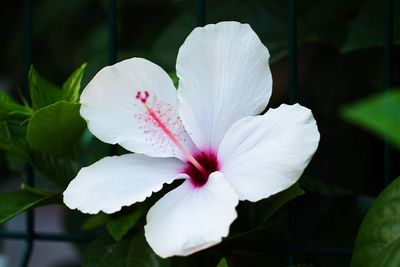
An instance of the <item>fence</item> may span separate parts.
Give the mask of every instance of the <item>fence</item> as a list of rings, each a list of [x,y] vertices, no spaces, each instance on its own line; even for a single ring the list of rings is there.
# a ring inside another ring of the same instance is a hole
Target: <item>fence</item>
[[[0,239],[18,239],[26,241],[25,251],[21,259],[20,266],[24,267],[28,266],[31,256],[35,240],[54,242],[88,242],[92,240],[92,236],[85,236],[80,234],[68,233],[55,234],[39,232],[35,231],[34,220],[34,210],[26,212],[25,227],[25,232],[12,232],[6,231],[0,232]],[[288,98],[289,103],[294,103],[296,99],[297,83],[297,5],[296,0],[288,0],[288,42],[289,52],[288,56],[289,62],[289,85]],[[384,90],[388,90],[392,84],[393,78],[393,51],[393,0],[385,0],[383,4],[385,5],[384,58]],[[289,252],[288,264],[294,264],[294,256],[297,253],[318,253],[351,254],[351,249],[347,248],[326,246],[304,246],[296,244],[295,239],[289,247],[249,247],[243,248],[244,250],[265,251],[282,251]],[[23,40],[25,77],[28,77],[28,73],[32,60],[32,0],[24,0],[24,36]],[[117,15],[116,0],[108,0],[108,61],[110,65],[117,61]],[[390,182],[391,176],[391,157],[390,148],[385,141],[383,160],[384,158],[383,184],[386,185]],[[197,0],[196,9],[197,23],[200,27],[206,23],[206,0]],[[34,185],[34,176],[32,168],[27,165],[25,175],[25,181],[30,187]],[[296,219],[296,214],[295,203],[289,206],[289,225],[294,226]],[[28,86],[27,78],[25,78],[24,90],[27,96]]]

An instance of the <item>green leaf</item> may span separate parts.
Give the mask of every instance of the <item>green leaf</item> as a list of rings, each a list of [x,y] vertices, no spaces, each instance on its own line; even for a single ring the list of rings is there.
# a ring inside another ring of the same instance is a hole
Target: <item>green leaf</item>
[[[29,162],[28,149],[25,138],[25,128],[14,124],[7,121],[0,121],[0,149],[7,153],[11,153]]]
[[[363,221],[359,230],[353,254],[351,266],[354,267],[392,267],[399,266],[400,262],[400,257],[399,253],[400,245],[400,177],[394,181],[380,194],[371,207]]]
[[[344,118],[361,126],[385,138],[399,148],[400,148],[400,90],[396,89],[380,95],[372,97],[347,107],[342,110],[342,114]]]
[[[66,155],[77,141],[83,132],[86,124],[79,114],[80,104],[63,101],[61,101],[45,107],[36,112],[29,121],[27,132],[27,141],[32,147],[40,151],[51,153],[58,156]]]
[[[86,63],[75,70],[64,83],[61,88],[53,84],[45,79],[39,75],[32,66],[29,73],[29,85],[30,95],[32,102],[32,107],[35,111],[59,101],[63,100],[71,102],[77,102],[79,95],[82,77],[83,77],[86,67]]]
[[[275,197],[271,205],[265,214],[262,218],[259,224],[259,226],[263,225],[265,223],[271,218],[273,214],[277,211],[284,205],[288,202],[297,197],[304,194],[306,192],[300,188],[299,183],[295,183],[295,184],[291,186],[291,187],[280,193],[276,196]]]
[[[98,238],[90,245],[85,253],[82,266],[85,267],[138,267],[136,266],[145,267],[165,267],[170,266],[169,260],[162,259],[154,253],[147,243],[144,237],[143,231],[133,237],[126,238],[121,241],[117,242],[108,235],[103,235]]]
[[[62,98],[62,92],[60,88],[48,81],[39,75],[32,65],[29,74],[29,91],[32,103],[32,107],[35,111],[41,108],[54,103]]]
[[[380,0],[368,0],[363,5],[357,17],[353,22],[346,40],[341,49],[342,52],[347,52],[358,49],[382,46],[384,45],[384,31],[385,27],[384,23],[385,7],[384,3]],[[395,0],[393,9],[394,15],[394,41],[396,44],[400,43],[400,0]]]
[[[6,92],[0,91],[0,149],[4,151],[15,155],[27,161],[28,161],[28,147],[26,144],[25,135],[26,137],[26,128],[23,124],[32,114],[30,109],[26,106],[21,105],[12,99]]]
[[[32,115],[32,113],[29,108],[16,102],[12,97],[5,92],[4,91],[0,91],[0,120],[9,120],[22,122],[28,118]]]
[[[377,260],[377,267],[396,267],[400,266],[400,255],[399,250],[400,252],[400,238],[398,238],[393,242],[390,245],[384,249],[387,250],[379,256]]]
[[[91,230],[108,222],[109,220],[110,222],[111,217],[107,214],[101,212],[89,218],[83,223],[82,228],[84,230]]]
[[[217,267],[229,267],[227,263],[226,258],[222,258],[218,264]]]
[[[29,209],[36,207],[60,202],[60,195],[56,194],[52,195],[37,193],[30,191],[17,191],[15,192],[11,192],[0,195],[0,223],[4,223],[4,222],[21,213]]]
[[[107,223],[107,227],[108,231],[113,238],[117,241],[121,240],[138,221],[139,221],[143,214],[143,209],[136,209],[136,210],[130,213],[126,214],[123,215],[115,219],[114,219]]]
[[[51,181],[58,185],[59,189],[65,189],[71,180],[72,178],[76,176],[76,162],[72,159],[68,157],[61,158],[51,154],[30,149],[30,153],[29,154],[30,158],[30,162],[34,169],[42,174]]]
[[[87,64],[85,63],[76,69],[64,83],[62,87],[62,99],[68,101],[73,102],[77,102],[79,97],[79,93],[83,76],[86,69]]]

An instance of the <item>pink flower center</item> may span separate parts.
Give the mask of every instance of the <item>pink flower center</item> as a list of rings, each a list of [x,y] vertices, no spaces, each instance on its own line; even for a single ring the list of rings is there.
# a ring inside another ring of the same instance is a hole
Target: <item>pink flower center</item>
[[[204,185],[208,180],[209,175],[214,172],[219,170],[220,168],[216,155],[213,151],[209,150],[205,150],[197,153],[194,156],[195,158],[204,169],[205,171],[204,173],[198,170],[191,162],[187,162],[187,166],[182,171],[187,174],[190,178],[192,183],[195,187],[200,187]]]
[[[148,103],[148,99],[150,95],[148,91],[143,91],[145,92],[138,91],[136,95],[136,99],[142,103],[146,110],[147,115],[151,118],[151,123],[162,131],[168,139],[170,139],[182,153],[185,157],[187,161],[187,165],[184,169],[183,172],[189,175],[193,184],[197,187],[204,185],[207,181],[210,174],[215,171],[219,170],[219,166],[216,155],[213,151],[203,151],[199,152],[194,155],[191,154],[184,145],[180,142],[178,137],[169,128],[167,123],[165,123],[160,115],[160,112],[154,111]],[[146,122],[150,122],[149,120],[145,119]]]

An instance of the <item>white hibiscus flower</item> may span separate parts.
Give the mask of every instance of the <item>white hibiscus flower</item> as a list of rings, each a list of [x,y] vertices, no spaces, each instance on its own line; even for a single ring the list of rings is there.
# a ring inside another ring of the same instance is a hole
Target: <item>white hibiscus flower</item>
[[[299,105],[282,105],[276,109],[270,109],[265,115],[259,115],[266,107],[272,91],[272,78],[268,63],[269,52],[249,25],[236,22],[223,22],[194,29],[179,50],[176,68],[180,87],[176,90],[168,74],[158,66],[142,58],[132,58],[102,69],[84,89],[80,99],[82,117],[86,119],[90,131],[103,142],[120,145],[126,149],[136,153],[104,158],[92,165],[82,169],[64,192],[64,202],[68,207],[92,214],[100,212],[113,213],[126,206],[143,201],[153,193],[160,190],[165,183],[170,183],[176,179],[183,179],[183,183],[160,199],[148,212],[145,236],[149,244],[159,256],[187,255],[216,244],[228,235],[230,226],[237,216],[235,208],[239,200],[258,201],[288,188],[298,180],[318,146],[319,134],[316,123],[310,110]]]

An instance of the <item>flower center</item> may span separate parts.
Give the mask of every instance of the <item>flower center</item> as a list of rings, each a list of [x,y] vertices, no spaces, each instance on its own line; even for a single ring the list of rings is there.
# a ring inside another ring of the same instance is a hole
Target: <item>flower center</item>
[[[205,169],[205,173],[198,170],[191,162],[187,162],[187,164],[183,170],[183,172],[187,174],[190,178],[192,183],[195,187],[200,187],[204,185],[208,180],[209,175],[213,172],[218,171],[220,168],[216,155],[213,151],[209,150],[205,150],[197,153],[194,156],[197,161]]]
[[[216,161],[216,157],[213,155],[215,163],[211,164],[211,159],[209,156],[210,153],[205,153],[203,152],[194,156],[183,146],[178,137],[168,128],[167,124],[163,121],[159,115],[160,112],[154,111],[150,105],[148,104],[148,100],[150,95],[148,91],[143,91],[145,92],[138,91],[136,95],[136,99],[140,101],[146,109],[147,115],[151,118],[151,122],[163,132],[176,146],[182,153],[188,161],[188,168],[184,168],[191,171],[185,172],[193,179],[191,180],[197,179],[195,184],[202,185],[197,181],[204,180],[203,184],[206,182],[210,173],[216,170],[216,168],[210,168],[213,164],[217,167]],[[189,173],[193,174],[196,178],[193,178]],[[150,120],[145,119],[146,123]],[[199,179],[200,176],[205,178]]]

